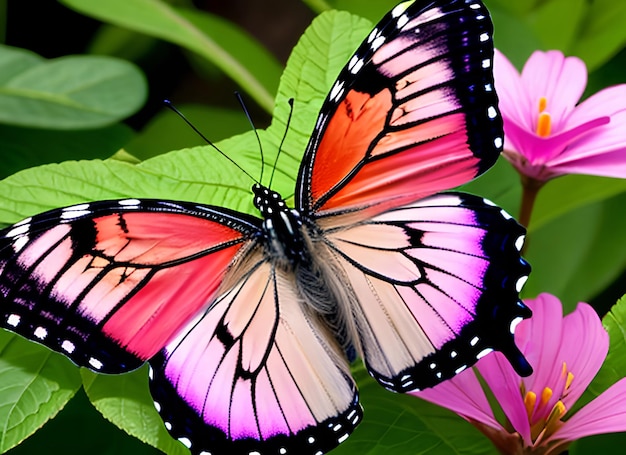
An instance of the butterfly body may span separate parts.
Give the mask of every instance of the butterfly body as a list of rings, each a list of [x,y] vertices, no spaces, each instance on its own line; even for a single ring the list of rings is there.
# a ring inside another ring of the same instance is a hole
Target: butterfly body
[[[135,199],[90,202],[38,214],[0,231],[0,325],[44,345],[97,372],[120,373],[150,363],[152,397],[168,431],[195,454],[320,454],[342,443],[360,422],[362,411],[348,362],[359,356],[372,376],[385,388],[401,393],[429,387],[457,374],[493,350],[501,351],[521,375],[532,370],[513,341],[514,324],[531,315],[517,295],[531,268],[519,255],[526,232],[507,213],[480,197],[447,191],[486,171],[498,157],[504,140],[491,69],[493,47],[488,13],[479,0],[416,0],[401,3],[382,19],[344,67],[323,104],[296,178],[294,208],[289,208],[280,194],[259,183],[252,186],[253,202],[261,218],[222,207],[189,202]]]

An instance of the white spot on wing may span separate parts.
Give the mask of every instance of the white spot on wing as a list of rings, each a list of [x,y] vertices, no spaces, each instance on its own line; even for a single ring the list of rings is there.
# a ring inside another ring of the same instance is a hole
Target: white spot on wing
[[[482,62],[482,68],[487,69],[491,67],[491,60],[489,59],[484,59]]]
[[[403,2],[396,6],[391,12],[392,18],[396,18],[403,14],[410,5],[411,2]]]
[[[41,340],[45,339],[46,338],[48,333],[46,329],[45,328],[40,326],[36,328],[33,334],[34,334],[34,336]]]
[[[470,339],[470,344],[471,346],[475,346],[478,342],[479,341],[479,337],[474,337],[474,339],[473,337],[471,341]]]
[[[381,46],[383,45],[385,41],[385,37],[383,36],[379,36],[372,42],[371,46],[372,50],[376,50]]]
[[[121,200],[119,201],[119,205],[128,207],[131,206],[138,206],[140,205],[140,201],[137,199],[124,199],[126,200]]]
[[[528,278],[528,276],[523,276],[519,278],[516,284],[516,290],[518,293],[521,292],[522,289],[526,282]]]
[[[75,345],[70,341],[65,339],[61,345],[61,348],[65,351],[71,354],[72,353],[73,353],[75,349]]]
[[[492,348],[486,348],[477,354],[476,358],[479,359],[480,359],[485,356],[494,351],[493,350]]]
[[[400,29],[406,25],[409,21],[409,19],[407,15],[404,14],[400,16],[397,21],[397,28]]]
[[[315,442],[315,438],[312,436],[310,436],[307,441],[308,441],[309,444],[313,444]]]
[[[462,366],[458,368],[455,370],[455,374],[457,374],[465,370],[467,367],[466,365],[462,365]]]
[[[496,148],[500,149],[503,145],[503,141],[501,137],[496,137],[494,140],[494,144]]]
[[[344,88],[344,82],[342,81],[337,81],[334,85],[330,92],[330,96],[329,94],[330,99],[336,102],[342,96]]]
[[[188,438],[184,437],[180,437],[182,438],[178,438],[178,442],[179,441],[189,449],[190,449],[192,445],[191,441]]]
[[[26,223],[15,227],[9,231],[6,235],[7,238],[11,236],[11,238],[23,235],[29,232],[30,228],[30,224]]]
[[[84,216],[89,215],[91,212],[87,210],[70,210],[64,209],[62,213],[60,218],[64,220],[69,220],[78,218]]]
[[[15,253],[19,252],[28,242],[29,241],[29,237],[25,235],[19,238],[13,242],[12,246]]]
[[[7,324],[13,327],[17,327],[19,325],[21,318],[19,315],[15,314],[12,314],[8,316],[7,320]]]
[[[488,117],[491,119],[493,119],[497,117],[497,111],[494,106],[490,106],[487,111]]]
[[[525,241],[525,237],[526,236],[523,235],[519,236],[515,243],[515,246],[518,251],[521,251],[523,247]]]
[[[483,33],[479,36],[479,40],[482,42],[488,41],[489,39],[489,35],[487,33]]]
[[[160,403],[156,401],[154,401],[154,406],[157,411],[157,412],[161,412],[161,408],[162,410]]]
[[[96,369],[98,370],[102,368],[103,365],[102,362],[97,359],[93,357],[91,357],[88,362],[88,363]]]
[[[346,440],[349,436],[349,434],[345,433],[347,434],[345,434],[338,438],[338,443],[340,443],[340,444]]]

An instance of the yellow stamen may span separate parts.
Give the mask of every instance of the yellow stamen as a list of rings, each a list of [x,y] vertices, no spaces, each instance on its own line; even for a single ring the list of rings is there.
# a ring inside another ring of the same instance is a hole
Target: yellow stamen
[[[541,112],[538,117],[537,128],[536,132],[538,136],[544,138],[549,136],[551,132],[551,115],[547,112]]]
[[[562,401],[558,401],[553,408],[546,420],[545,427],[545,432],[543,437],[546,438],[552,435],[559,427],[561,423],[560,420],[566,412],[566,408]]]
[[[524,400],[524,404],[527,411],[527,413],[529,417],[530,418],[532,414],[533,413],[537,398],[536,393],[530,391],[525,395]]]
[[[572,383],[574,378],[574,375],[570,372],[568,372],[565,386],[565,390],[568,390]]]
[[[539,100],[539,113],[544,112],[547,106],[547,98],[545,97],[541,97]]]
[[[545,406],[553,395],[553,390],[547,387],[542,391],[540,405],[541,406]]]

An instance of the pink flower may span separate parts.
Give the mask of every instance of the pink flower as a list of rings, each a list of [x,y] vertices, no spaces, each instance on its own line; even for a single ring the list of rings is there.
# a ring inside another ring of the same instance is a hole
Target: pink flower
[[[563,174],[587,174],[613,177],[626,178],[626,83],[604,89],[577,105],[587,83],[587,72],[585,64],[576,57],[565,57],[560,51],[534,52],[524,66],[521,75],[502,53],[496,51],[494,66],[495,83],[500,100],[500,107],[504,120],[505,140],[504,155],[523,176],[542,182]]]
[[[469,369],[432,389],[414,393],[418,397],[450,409],[469,421],[488,437],[501,452],[508,454],[539,453],[547,455],[562,453],[572,441],[595,434],[626,431],[626,378],[619,381],[578,411],[572,413],[571,409],[589,385],[603,363],[608,351],[608,336],[593,308],[581,302],[575,311],[563,318],[561,301],[549,294],[541,294],[536,299],[524,301],[533,310],[533,317],[520,323],[515,334],[516,343],[534,368],[534,373],[525,378],[518,376],[501,353],[491,354],[481,359],[475,366],[500,405],[508,421],[501,423],[496,419],[474,370]]]

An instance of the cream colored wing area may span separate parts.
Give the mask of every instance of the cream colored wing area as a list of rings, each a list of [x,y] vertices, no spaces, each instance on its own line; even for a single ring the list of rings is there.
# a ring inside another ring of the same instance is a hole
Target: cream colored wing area
[[[369,219],[342,225],[342,218],[320,220],[321,232],[316,242],[326,247],[314,246],[312,250],[324,255],[319,261],[327,276],[341,275],[336,281],[350,288],[350,292],[334,292],[341,312],[352,316],[355,328],[349,331],[371,374],[383,385],[395,391],[405,391],[434,385],[472,365],[479,358],[494,349],[504,352],[523,370],[524,365],[513,342],[511,323],[529,314],[519,302],[518,290],[528,274],[528,266],[520,257],[519,249],[523,243],[524,230],[502,210],[481,198],[460,193],[447,193],[433,196],[383,212]]]
[[[422,328],[407,304],[407,292],[412,293],[413,307],[420,306],[424,315],[429,314],[431,318],[437,318],[436,314],[419,295],[409,288],[402,290],[398,286],[366,273],[335,251],[330,250],[329,254],[334,258],[344,276],[343,280],[352,287],[356,301],[347,303],[354,318],[356,331],[352,338],[359,340],[355,345],[360,347],[360,354],[366,363],[369,370],[373,370],[388,378],[396,377],[404,370],[414,365],[436,350],[431,339]],[[440,324],[436,324],[440,338],[449,338],[453,333]],[[347,304],[340,300],[339,305]]]

